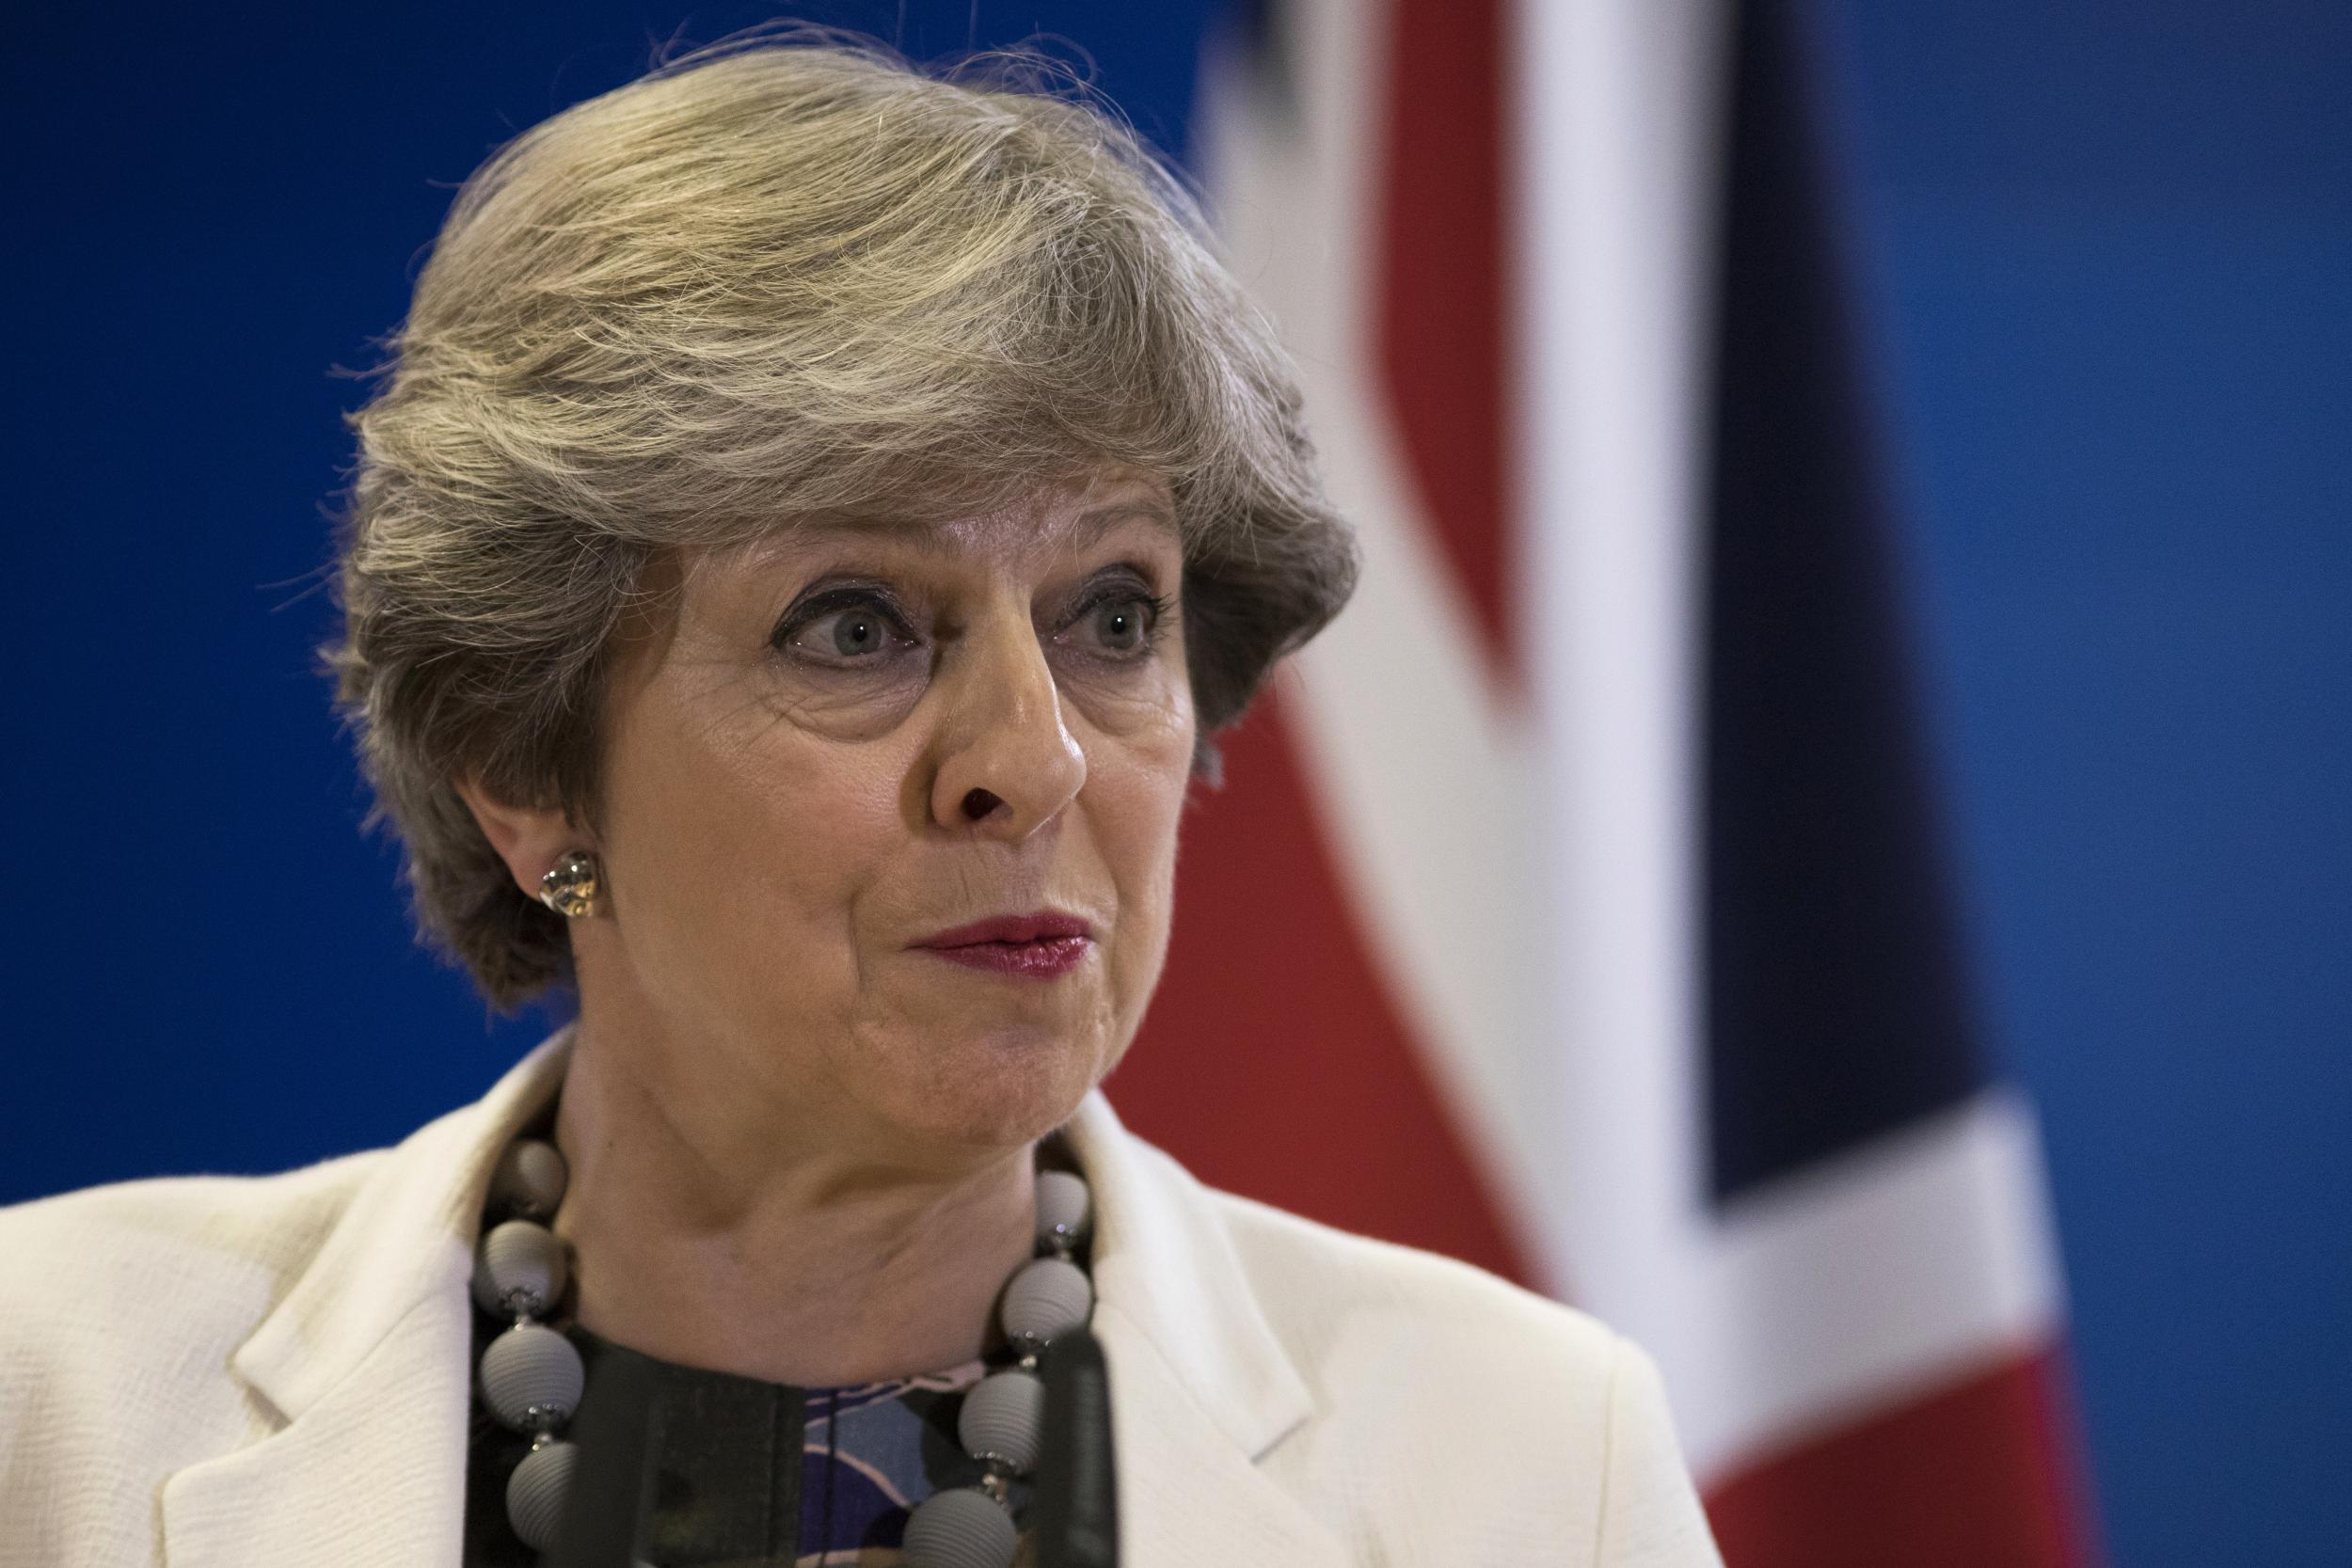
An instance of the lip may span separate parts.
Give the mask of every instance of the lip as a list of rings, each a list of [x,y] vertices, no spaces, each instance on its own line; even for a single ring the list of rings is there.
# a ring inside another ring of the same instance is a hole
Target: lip
[[[935,933],[912,944],[922,948],[942,949],[986,943],[1015,943],[1048,940],[1092,939],[1091,929],[1084,919],[1048,909],[1029,913],[995,917]]]
[[[911,945],[944,959],[966,967],[1014,977],[1044,980],[1058,977],[1075,968],[1094,946],[1092,931],[1084,920],[1057,911],[1043,911],[1025,914],[997,917],[942,931]]]

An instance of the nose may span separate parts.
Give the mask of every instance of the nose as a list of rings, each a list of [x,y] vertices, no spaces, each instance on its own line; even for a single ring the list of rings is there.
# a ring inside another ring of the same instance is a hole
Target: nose
[[[938,761],[930,794],[933,822],[952,832],[979,833],[1009,842],[1024,841],[1060,813],[1085,783],[1088,768],[1083,752],[1064,722],[1059,690],[1034,630],[1025,615],[966,632],[965,657],[949,678],[949,711],[939,731]]]

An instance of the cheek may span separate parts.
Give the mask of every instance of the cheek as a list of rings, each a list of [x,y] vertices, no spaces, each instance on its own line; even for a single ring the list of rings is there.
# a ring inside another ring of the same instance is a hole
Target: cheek
[[[1114,1005],[1130,1027],[1138,1021],[1164,960],[1171,922],[1179,825],[1190,776],[1193,738],[1188,711],[1182,721],[1148,736],[1130,736],[1090,771],[1089,789],[1097,793],[1093,813],[1119,898],[1119,931],[1113,960]]]
[[[850,752],[780,724],[739,715],[731,721],[650,725],[616,739],[608,776],[616,898],[649,985],[678,991],[680,1004],[740,991],[746,985],[815,1003],[815,1011],[837,1012],[856,972],[844,934],[860,890],[904,836],[895,776],[886,768],[860,764]]]

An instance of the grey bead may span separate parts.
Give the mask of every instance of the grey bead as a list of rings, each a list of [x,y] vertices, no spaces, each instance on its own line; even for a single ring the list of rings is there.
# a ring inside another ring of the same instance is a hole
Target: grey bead
[[[567,1186],[568,1173],[563,1155],[552,1144],[537,1139],[520,1139],[508,1147],[494,1171],[488,1191],[489,1212],[545,1220],[558,1210]]]
[[[1040,1243],[1074,1247],[1084,1240],[1091,1222],[1090,1192],[1085,1179],[1071,1172],[1050,1170],[1039,1172],[1036,1177],[1036,1234]]]
[[[480,1369],[481,1390],[493,1414],[510,1429],[527,1433],[549,1430],[569,1419],[579,1402],[585,1373],[578,1352],[562,1333],[544,1325],[524,1323],[501,1333],[485,1351]]]
[[[509,1220],[487,1230],[479,1242],[472,1285],[474,1298],[483,1309],[495,1315],[548,1316],[562,1298],[568,1275],[567,1246],[548,1228],[531,1220]]]
[[[1092,1302],[1091,1286],[1083,1269],[1060,1258],[1041,1258],[1023,1266],[1007,1284],[1000,1307],[1000,1321],[1007,1335],[1019,1342],[1041,1345],[1087,1322]]]
[[[1018,1531],[1008,1511],[976,1488],[955,1488],[936,1493],[916,1506],[909,1517],[903,1536],[904,1560],[909,1568],[1009,1568],[1018,1545]]]
[[[518,1538],[534,1551],[551,1550],[570,1493],[578,1452],[573,1443],[557,1440],[538,1447],[527,1453],[509,1478],[505,1497],[509,1521]]]
[[[1044,1392],[1041,1379],[1025,1371],[1006,1369],[987,1376],[968,1392],[959,1414],[958,1432],[961,1443],[973,1457],[1000,1459],[1017,1473],[1026,1474],[1036,1464],[1041,1442]]]

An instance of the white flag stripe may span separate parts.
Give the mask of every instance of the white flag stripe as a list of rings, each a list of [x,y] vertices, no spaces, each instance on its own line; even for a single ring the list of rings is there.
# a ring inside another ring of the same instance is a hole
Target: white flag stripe
[[[1717,1317],[1704,1340],[1676,1354],[1692,1371],[1694,1422],[1687,1437],[1695,1465],[1717,1471],[1873,1410],[1881,1410],[2047,1343],[2058,1327],[2062,1292],[2042,1196],[2038,1136],[2029,1109],[2014,1095],[1998,1090],[1746,1197],[1693,1240],[1692,1288]]]
[[[1549,612],[1534,617],[1535,687],[1550,759],[1558,904],[1565,926],[1557,1003],[1576,1042],[1560,1119],[1565,1166],[1555,1210],[1582,1301],[1652,1350],[1664,1369],[1694,1467],[1709,1478],[1833,1422],[1889,1404],[2043,1338],[2055,1323],[2058,1295],[2033,1127],[2014,1100],[1998,1095],[1795,1178],[1713,1218],[1700,1188],[1708,1164],[1699,1087],[1697,624],[1714,229],[1727,14],[1718,0],[1579,0],[1525,11],[1526,223],[1534,358],[1528,393],[1534,592]]]
[[[1555,1002],[1576,1044],[1559,1116],[1563,1164],[1554,1210],[1583,1303],[1650,1348],[1664,1367],[1692,1463],[1705,1478],[2043,1338],[2054,1325],[2058,1295],[2032,1123],[2001,1095],[1795,1178],[1714,1219],[1700,1188],[1708,1164],[1699,1087],[1697,622],[1713,248],[1727,13],[1718,0],[1577,0],[1524,11],[1525,221],[1534,342],[1528,398],[1533,591],[1548,612],[1532,616],[1535,689],[1549,751],[1563,956]]]
[[[1646,1265],[1661,1233],[1678,1233],[1699,1206],[1693,1037],[1692,799],[1695,455],[1701,450],[1706,287],[1722,8],[1717,0],[1572,0],[1520,9],[1520,202],[1529,351],[1525,362],[1527,543],[1531,682],[1545,746],[1549,889],[1559,944],[1551,1003],[1570,1047],[1549,1115],[1558,1130],[1549,1211],[1582,1302],[1645,1344],[1655,1333]],[[1661,1360],[1683,1423],[1694,1421],[1708,1394],[1669,1351]]]
[[[1774,1186],[1718,1215],[1708,1199],[1698,1060],[1696,619],[1720,90],[1728,14],[1724,0],[1558,0],[1519,10],[1520,256],[1527,358],[1518,598],[1531,688],[1521,703],[1498,689],[1473,613],[1423,516],[1373,368],[1372,292],[1384,22],[1377,7],[1307,0],[1291,10],[1292,119],[1259,115],[1243,71],[1211,71],[1201,123],[1202,165],[1237,272],[1272,313],[1295,356],[1334,498],[1362,531],[1367,569],[1357,603],[1300,660],[1293,691],[1309,785],[1406,1021],[1539,1273],[1653,1352],[1664,1370],[1692,1461],[1704,1478],[2042,1339],[2058,1297],[2031,1122],[1997,1093]]]
[[[1558,1050],[1540,974],[1554,946],[1539,920],[1541,863],[1530,850],[1534,797],[1528,721],[1496,686],[1471,607],[1436,547],[1370,363],[1376,81],[1382,26],[1375,8],[1319,0],[1291,18],[1310,45],[1296,52],[1299,121],[1276,127],[1253,117],[1234,71],[1209,72],[1227,90],[1208,101],[1201,159],[1237,272],[1277,321],[1299,371],[1330,494],[1359,531],[1365,570],[1350,610],[1298,657],[1293,691],[1307,779],[1375,958],[1473,1155],[1487,1173],[1505,1225],[1539,1268],[1551,1235],[1537,1200],[1556,1125],[1546,1113]]]
[[[1665,1369],[1692,1467],[1709,1480],[1847,1419],[1899,1404],[2047,1341],[2058,1320],[2060,1294],[2040,1183],[2038,1148],[2030,1119],[2012,1097],[1996,1092],[1743,1200],[1719,1221],[1703,1209],[1618,1226],[1610,1255],[1582,1257],[1585,1304],[1645,1345]]]

